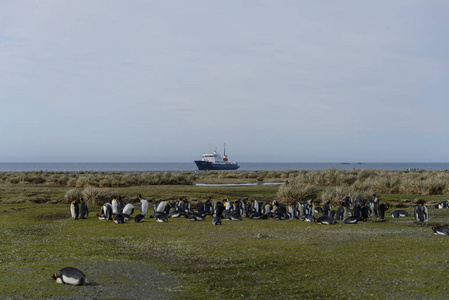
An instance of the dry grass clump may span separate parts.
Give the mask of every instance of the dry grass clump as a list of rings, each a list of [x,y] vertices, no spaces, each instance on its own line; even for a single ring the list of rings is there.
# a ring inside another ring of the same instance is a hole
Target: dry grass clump
[[[71,189],[67,191],[64,197],[64,203],[67,204],[71,203],[71,202],[79,199],[81,195],[80,191],[76,189]]]
[[[82,172],[74,173],[52,172],[45,172],[39,171],[37,172],[3,172],[0,176],[0,183],[13,184],[32,184],[36,185],[43,184],[53,186],[64,186],[76,188],[84,188],[89,186],[100,187],[125,187],[134,186],[157,185],[191,185],[194,181],[194,175],[189,173],[177,172],[163,172],[141,173],[114,173]]]
[[[288,203],[296,201],[301,202],[311,199],[315,200],[318,196],[318,190],[315,186],[308,184],[292,183],[294,184],[285,184],[280,187],[277,193],[277,198],[280,202],[284,203]]]
[[[335,205],[342,201],[346,196],[350,196],[354,194],[354,192],[353,188],[345,186],[337,186],[335,187],[327,187],[322,193],[320,198],[323,200],[331,200],[331,203]]]
[[[93,187],[89,186],[91,187],[87,187],[82,191],[81,195],[83,196],[85,201],[89,204],[96,205],[100,205],[111,200],[114,194],[110,192],[109,189],[105,188],[101,188]]]
[[[309,184],[323,187],[330,186],[338,186],[351,187],[354,192],[361,193],[370,194],[371,192],[395,194],[399,193],[406,194],[437,195],[449,195],[449,171],[424,171],[420,170],[416,171],[395,171],[366,169],[358,170],[347,170],[329,169],[321,171],[317,170],[299,172],[294,180],[303,184]],[[333,197],[336,191],[328,190],[329,197]]]

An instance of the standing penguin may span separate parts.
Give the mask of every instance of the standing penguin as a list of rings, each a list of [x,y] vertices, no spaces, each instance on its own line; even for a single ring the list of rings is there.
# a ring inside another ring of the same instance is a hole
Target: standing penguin
[[[428,221],[428,211],[424,204],[425,203],[424,200],[419,200],[417,205],[415,206],[414,213],[415,221],[419,223],[429,222]]]
[[[209,196],[206,201],[205,203],[204,210],[205,208],[205,213],[209,215],[213,213],[213,203],[212,198],[213,197]]]
[[[335,215],[336,220],[342,221],[346,219],[346,210],[344,206],[346,204],[342,201],[341,203],[340,201],[340,206],[338,208],[336,212],[336,217]]]
[[[315,207],[312,199],[308,200],[304,203],[304,208],[303,208],[305,216],[306,215],[310,215],[314,216],[315,211]]]
[[[289,204],[287,207],[287,211],[288,219],[295,219],[297,218],[296,209],[297,203],[296,202]]]
[[[139,213],[145,216],[146,214],[147,216],[148,210],[149,205],[147,200],[143,199],[142,198],[140,194],[137,195],[141,203],[140,212],[142,213]]]
[[[111,202],[112,213],[115,215],[121,212],[120,210],[119,212],[119,204],[116,198],[114,197]]]
[[[346,196],[344,200],[345,202],[345,206],[348,210],[352,210],[353,206],[353,201],[351,197],[350,196]]]
[[[80,218],[83,219],[87,219],[88,215],[88,206],[86,202],[84,201],[83,197],[80,197]]]
[[[259,202],[255,199],[253,200],[251,200],[251,212],[255,212],[260,213],[261,211]]]
[[[378,207],[377,212],[378,218],[383,220],[385,217],[385,211],[389,209],[389,206],[387,204],[381,203],[380,203]]]
[[[375,217],[378,217],[378,210],[379,204],[379,200],[376,195],[377,194],[373,194],[373,197],[370,205],[372,206],[372,210],[374,214]]]
[[[52,280],[56,280],[57,283],[73,285],[79,285],[88,284],[89,282],[86,277],[84,273],[78,269],[73,267],[67,267],[60,270],[54,274],[51,278]]]
[[[71,216],[73,219],[78,220],[79,218],[79,206],[77,202],[78,201],[72,201],[70,206]]]
[[[323,215],[327,216],[331,216],[332,212],[331,214],[332,208],[330,202],[330,200],[327,200],[323,206]]]
[[[362,216],[361,205],[359,204],[355,204],[357,205],[354,205],[352,212],[352,216],[360,217]]]
[[[366,205],[361,208],[361,217],[366,221],[370,216],[370,207]]]

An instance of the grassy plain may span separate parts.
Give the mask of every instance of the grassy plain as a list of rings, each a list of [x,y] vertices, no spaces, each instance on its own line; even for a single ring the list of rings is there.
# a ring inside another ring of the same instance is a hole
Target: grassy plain
[[[91,216],[86,220],[74,220],[70,218],[68,205],[59,203],[68,188],[33,185],[2,185],[0,189],[2,203],[0,207],[0,250],[1,276],[0,297],[4,299],[37,298],[71,299],[80,298],[114,299],[153,298],[166,299],[180,297],[203,299],[255,298],[266,299],[322,299],[331,297],[337,299],[364,298],[375,299],[447,299],[449,295],[447,283],[449,279],[449,237],[434,236],[429,225],[449,223],[449,210],[430,209],[430,224],[423,226],[415,225],[412,217],[397,219],[387,217],[385,222],[370,220],[362,224],[348,225],[341,223],[330,226],[306,223],[298,220],[273,221],[263,220],[224,221],[222,226],[213,226],[210,218],[200,223],[183,219],[170,219],[168,223],[158,223],[153,219],[148,219],[143,223],[128,222],[121,225],[106,221],[99,221],[94,215],[101,208],[90,206]],[[245,197],[269,200],[276,196],[277,186],[210,187],[182,186],[148,186],[113,188],[129,199],[140,193],[150,200],[175,199],[182,196],[192,199],[202,200],[210,195],[215,199]],[[73,266],[82,269],[93,284],[77,287],[56,284],[49,279],[53,273],[66,266]],[[397,196],[384,194],[381,199],[407,204],[405,210],[412,213],[412,199],[423,198],[418,195]],[[436,195],[426,197],[427,202],[445,200],[447,196]]]

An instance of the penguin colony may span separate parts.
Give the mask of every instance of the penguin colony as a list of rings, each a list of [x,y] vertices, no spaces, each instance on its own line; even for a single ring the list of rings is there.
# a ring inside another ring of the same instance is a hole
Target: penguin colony
[[[296,201],[288,204],[281,204],[277,200],[261,203],[256,200],[245,198],[231,201],[227,198],[214,203],[210,196],[206,201],[198,203],[195,210],[187,199],[181,198],[175,201],[161,201],[154,203],[153,209],[154,215],[148,215],[149,203],[139,194],[135,201],[140,203],[140,213],[133,217],[134,207],[131,203],[125,204],[120,197],[116,197],[109,203],[105,203],[97,215],[100,220],[111,220],[118,224],[122,224],[134,219],[135,222],[144,222],[146,218],[152,218],[161,223],[168,222],[170,218],[184,218],[191,221],[203,221],[210,215],[213,225],[223,225],[222,220],[240,221],[244,217],[255,220],[260,219],[285,220],[290,219],[297,219],[307,222],[329,225],[336,224],[341,221],[345,224],[356,224],[360,222],[366,222],[369,218],[385,219],[389,205],[380,201],[374,194],[370,200],[364,200],[358,197],[354,200],[348,195],[335,210],[328,199],[322,207],[317,207],[312,199],[301,203]],[[418,201],[414,211],[415,222],[422,224],[427,223],[429,219],[428,210],[423,201]],[[396,210],[390,216],[394,218],[409,217],[409,213],[403,210]],[[447,201],[441,203],[435,208],[449,208]],[[71,205],[72,218],[74,210],[76,216],[76,204]]]
[[[195,211],[191,206],[188,200],[184,198],[180,198],[173,203],[169,201],[159,201],[153,206],[154,215],[150,215],[149,218],[155,218],[157,222],[168,222],[169,218],[178,218],[183,217],[188,220],[195,221],[202,221],[211,216],[213,225],[222,225],[222,220],[240,221],[244,217],[255,220],[260,219],[282,220],[297,219],[308,222],[330,225],[337,224],[340,220],[345,224],[355,224],[366,221],[370,218],[384,219],[386,212],[389,208],[388,204],[382,203],[375,195],[367,202],[359,197],[354,200],[348,195],[334,211],[329,200],[324,203],[323,207],[316,207],[312,200],[308,200],[302,203],[294,202],[287,205],[281,204],[275,200],[271,202],[260,203],[256,200],[251,200],[247,197],[243,200],[236,200],[232,201],[226,198],[222,201],[213,202],[210,196],[205,202],[199,202]],[[100,220],[111,220],[118,224],[122,224],[133,219],[134,207],[131,203],[125,204],[120,196],[115,198],[109,203],[105,203],[97,215]],[[90,283],[83,272],[73,267],[65,267],[50,277],[58,283],[74,285],[81,285]],[[70,205],[71,217],[76,220],[88,218],[88,212],[87,205],[81,197],[78,201],[73,201]],[[429,219],[428,210],[423,201],[419,201],[414,209],[415,223],[426,223]],[[148,213],[149,203],[138,194],[136,201],[140,202],[140,213],[134,217],[134,222],[143,222]],[[449,236],[449,227],[445,226],[431,227],[435,235]],[[403,210],[396,210],[390,215],[394,218],[409,217],[408,213]],[[448,200],[435,205],[436,209],[449,208]],[[317,214],[323,214],[317,218]]]

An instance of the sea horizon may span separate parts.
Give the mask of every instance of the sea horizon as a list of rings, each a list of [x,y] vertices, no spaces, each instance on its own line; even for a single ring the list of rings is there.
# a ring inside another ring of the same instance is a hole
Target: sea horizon
[[[199,172],[194,162],[0,162],[0,172],[22,172],[33,171],[56,172],[78,172],[82,171],[93,172],[156,172],[160,171],[165,172]],[[323,170],[332,168],[345,170],[360,169],[397,170],[449,170],[449,162],[240,162],[240,168],[236,171],[254,171],[299,170]]]

